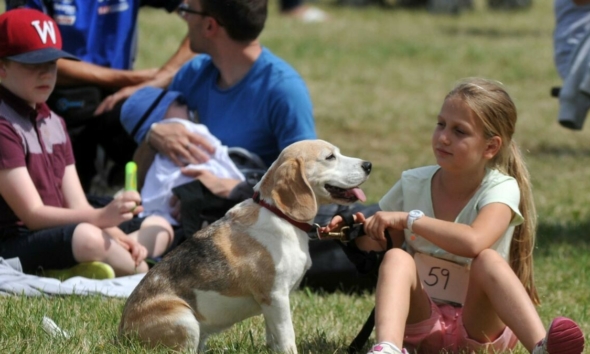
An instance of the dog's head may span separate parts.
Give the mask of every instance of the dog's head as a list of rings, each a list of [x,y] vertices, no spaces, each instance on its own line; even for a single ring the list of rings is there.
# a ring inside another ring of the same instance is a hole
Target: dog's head
[[[359,200],[365,201],[365,195],[359,187],[368,177],[371,170],[371,163],[363,160],[342,155],[337,147],[323,140],[305,140],[292,144],[284,149],[254,189],[259,192],[262,199],[273,204],[282,212],[293,219],[302,222],[307,222],[313,219],[317,213],[317,208],[319,204],[335,203],[340,204],[350,204]]]

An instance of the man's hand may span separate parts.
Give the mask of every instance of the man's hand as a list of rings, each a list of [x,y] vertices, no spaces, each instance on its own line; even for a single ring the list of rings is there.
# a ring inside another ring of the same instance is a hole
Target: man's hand
[[[215,151],[212,145],[202,136],[189,132],[181,123],[168,123],[164,124],[158,124],[152,127],[148,137],[149,139],[148,143],[160,153],[168,157],[179,167],[183,167],[189,164],[197,164],[205,162],[209,160],[210,156]]]
[[[139,84],[141,85],[129,86],[125,87],[110,95],[105,98],[100,104],[97,108],[94,113],[95,116],[100,115],[113,109],[118,102],[129,97],[139,89],[145,86],[144,84]]]
[[[97,108],[94,113],[95,116],[102,114],[111,110],[122,100],[126,99],[140,89],[147,86],[152,86],[164,88],[169,84],[170,78],[167,80],[162,80],[157,77],[161,70],[153,67],[152,69],[136,70],[129,71],[131,76],[135,77],[138,83],[122,87],[114,93],[106,97]]]
[[[220,178],[213,175],[210,171],[204,170],[199,170],[187,168],[182,168],[181,171],[184,175],[200,180],[204,186],[208,188],[212,193],[221,197],[227,198],[232,190],[240,183],[240,180],[224,178]]]

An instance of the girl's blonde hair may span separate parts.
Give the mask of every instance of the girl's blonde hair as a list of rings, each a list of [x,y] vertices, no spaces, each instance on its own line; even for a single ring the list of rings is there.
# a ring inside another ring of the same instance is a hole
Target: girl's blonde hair
[[[519,209],[524,218],[524,222],[515,228],[510,248],[510,265],[526,289],[532,301],[536,304],[540,303],[534,282],[532,255],[534,247],[537,217],[532,194],[529,174],[517,145],[512,139],[517,119],[517,114],[515,105],[501,83],[481,78],[469,78],[458,84],[445,98],[458,97],[464,101],[482,121],[484,125],[484,136],[488,139],[498,135],[502,140],[502,146],[494,158],[489,162],[489,166],[515,178],[520,188],[520,202]]]

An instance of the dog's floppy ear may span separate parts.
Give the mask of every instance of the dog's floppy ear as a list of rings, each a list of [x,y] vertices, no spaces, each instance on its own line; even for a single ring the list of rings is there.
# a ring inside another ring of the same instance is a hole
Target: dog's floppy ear
[[[306,178],[304,171],[304,161],[300,158],[288,158],[279,165],[273,164],[261,184],[261,191],[263,196],[270,196],[274,202],[275,206],[286,215],[295,220],[301,222],[305,222],[314,218],[317,213],[317,205],[314,193]]]

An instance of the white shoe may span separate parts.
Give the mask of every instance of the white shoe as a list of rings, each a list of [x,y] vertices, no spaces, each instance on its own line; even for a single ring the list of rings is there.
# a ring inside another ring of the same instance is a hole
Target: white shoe
[[[301,15],[301,20],[304,22],[310,23],[317,22],[322,22],[327,21],[328,17],[327,13],[320,9],[315,7],[311,7],[306,8]]]
[[[373,346],[369,352],[366,354],[408,354],[408,352],[404,349],[400,350],[398,347],[393,344],[389,342],[382,342]]]

